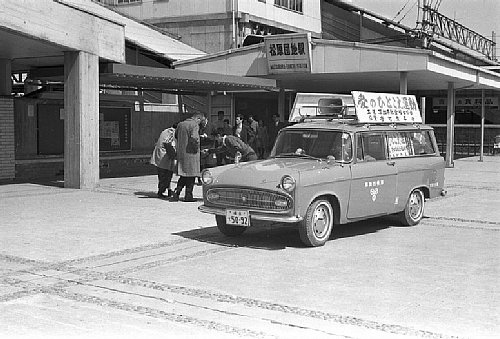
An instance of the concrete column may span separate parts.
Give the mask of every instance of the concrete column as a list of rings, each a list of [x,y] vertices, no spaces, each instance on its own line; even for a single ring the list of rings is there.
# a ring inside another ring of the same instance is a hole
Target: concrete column
[[[7,59],[0,59],[0,95],[9,96],[12,94],[12,81],[11,77],[12,73],[11,64],[11,60]]]
[[[10,180],[15,178],[15,147],[14,124],[14,103],[12,95],[11,66],[11,61],[6,59],[0,59],[0,180]]]
[[[404,94],[405,95],[407,94],[408,82],[408,73],[406,72],[400,72],[400,94]]]
[[[285,90],[281,88],[280,89],[278,96],[278,114],[279,116],[281,121],[284,121],[285,119],[285,108],[286,110],[285,101]]]
[[[425,97],[421,97],[420,107],[422,116],[422,123],[425,124],[426,122],[426,99]]]
[[[484,131],[485,125],[485,91],[483,88],[481,91],[481,99],[482,97],[481,106],[481,130],[480,149],[480,157],[479,161],[481,162],[485,159],[483,159],[484,155],[484,139],[485,129]]]
[[[64,186],[70,188],[93,189],[98,184],[99,176],[99,79],[98,56],[84,52],[65,52],[64,59],[64,125],[65,129],[64,156]]]
[[[445,161],[446,163],[446,167],[450,168],[454,167],[454,163],[453,159],[454,155],[454,129],[455,107],[455,96],[454,83],[449,81],[448,85],[447,102],[447,130],[446,153],[446,157]]]

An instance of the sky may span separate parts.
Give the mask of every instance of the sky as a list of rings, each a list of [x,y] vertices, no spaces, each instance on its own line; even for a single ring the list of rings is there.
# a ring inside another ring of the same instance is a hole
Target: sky
[[[428,0],[435,4],[441,2],[438,11],[442,14],[457,21],[463,25],[490,39],[492,38],[492,31],[495,31],[497,46],[497,55],[500,54],[500,50],[498,47],[500,44],[500,0]],[[398,22],[402,19],[401,23],[412,28],[416,27],[417,15],[417,6],[418,0],[343,0],[358,6],[369,10]],[[420,4],[424,1],[420,0]]]

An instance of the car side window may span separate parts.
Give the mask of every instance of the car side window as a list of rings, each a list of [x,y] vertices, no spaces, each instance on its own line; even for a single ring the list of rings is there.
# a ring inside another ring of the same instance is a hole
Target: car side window
[[[387,159],[387,155],[385,141],[385,135],[382,133],[363,133],[358,136],[358,146],[357,155],[359,161],[361,153],[364,161],[372,161],[383,160]],[[359,147],[362,147],[361,152]]]

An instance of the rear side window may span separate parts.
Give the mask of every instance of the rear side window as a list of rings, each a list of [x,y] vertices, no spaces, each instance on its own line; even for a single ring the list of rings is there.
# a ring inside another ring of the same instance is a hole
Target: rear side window
[[[358,161],[370,161],[383,160],[387,159],[385,140],[385,134],[366,133],[362,133],[357,135],[357,157]]]
[[[389,154],[391,158],[399,158],[423,155],[434,154],[435,150],[429,131],[418,131],[414,132],[388,132],[388,144]]]

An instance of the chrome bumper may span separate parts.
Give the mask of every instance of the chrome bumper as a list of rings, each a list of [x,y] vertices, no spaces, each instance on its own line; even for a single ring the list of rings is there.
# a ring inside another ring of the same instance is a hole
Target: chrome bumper
[[[267,221],[272,221],[286,223],[296,223],[302,221],[304,217],[296,216],[284,216],[278,215],[264,214],[263,212],[254,210],[250,210],[250,217],[251,219]],[[200,212],[218,215],[226,216],[226,209],[222,208],[209,207],[202,205],[197,208]]]

